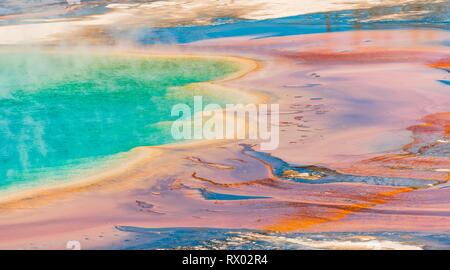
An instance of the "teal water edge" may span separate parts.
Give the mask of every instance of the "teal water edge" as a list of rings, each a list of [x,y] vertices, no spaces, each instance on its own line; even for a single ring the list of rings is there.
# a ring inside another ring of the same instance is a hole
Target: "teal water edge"
[[[239,69],[232,61],[201,58],[169,58],[111,54],[46,52],[28,52],[0,52],[0,190],[21,187],[29,187],[66,180],[90,168],[102,166],[104,160],[128,151],[138,146],[158,145],[173,142],[170,132],[170,122],[176,119],[170,115],[172,105],[178,103],[192,104],[195,90],[187,90],[180,87],[190,83],[219,79]],[[204,101],[222,104],[227,100],[211,96],[204,97]]]

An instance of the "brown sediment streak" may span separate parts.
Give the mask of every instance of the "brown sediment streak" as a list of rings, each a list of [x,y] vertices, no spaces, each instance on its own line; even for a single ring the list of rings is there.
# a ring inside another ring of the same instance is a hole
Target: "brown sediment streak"
[[[234,166],[224,164],[209,162],[205,161],[198,157],[192,156],[188,157],[186,159],[191,161],[197,163],[204,165],[204,166],[213,168],[225,170],[229,170],[234,169]]]
[[[443,131],[443,135],[450,135],[450,112],[441,112],[443,113],[439,113],[428,115],[422,119],[426,122],[431,125],[436,126],[441,130]]]
[[[433,114],[427,116],[423,118],[423,122],[424,120],[426,126],[434,127],[434,131],[436,132],[440,132],[443,136],[444,138],[448,138],[450,135],[450,112],[443,112],[439,113]],[[424,146],[419,149],[419,153],[421,150],[422,152],[439,144],[438,142],[434,142],[430,144],[425,146]],[[427,131],[429,132],[429,130],[424,131],[423,129],[416,129],[415,131],[419,136],[421,132],[423,133]],[[448,173],[446,179],[444,180],[449,181],[450,179],[450,173]],[[450,58],[449,60],[448,58],[446,64],[448,65],[445,67],[449,67]]]
[[[422,139],[423,136],[429,134],[437,134],[443,136],[444,138],[450,136],[450,112],[442,112],[428,115],[422,118],[423,123],[421,124],[412,126],[407,129],[413,132],[413,142],[404,147],[405,151],[420,143],[426,143],[425,145],[420,147],[417,151],[418,154],[422,154],[429,149],[439,145],[439,142],[434,141],[432,142],[426,142],[426,139]]]
[[[360,161],[347,168],[340,168],[341,172],[363,175],[373,175],[395,177],[402,177],[431,180],[446,181],[450,181],[450,174],[444,171],[438,170],[450,168],[450,159],[444,155],[433,155],[432,149],[437,149],[443,144],[449,143],[450,137],[450,112],[442,112],[428,115],[422,118],[422,123],[408,127],[407,130],[412,131],[412,141],[402,147],[403,153],[396,153],[388,154]]]
[[[374,162],[389,161],[402,159],[415,156],[414,154],[408,153],[406,154],[390,154],[376,157],[366,160],[366,162]]]
[[[448,58],[442,59],[432,63],[429,66],[431,67],[445,69],[450,69],[450,57]]]
[[[413,147],[421,143],[427,143],[418,149],[417,153],[422,154],[426,150],[438,144],[438,142],[427,142],[425,138],[421,138],[425,135],[434,134],[442,135],[444,137],[448,137],[450,134],[450,112],[442,112],[428,115],[422,118],[423,123],[406,128],[413,133],[413,141],[403,147],[404,151],[410,152],[406,154],[401,154],[393,155],[399,158],[409,157],[413,157],[416,155],[410,151]],[[371,159],[375,161],[380,160],[385,158],[387,156],[382,156],[373,159]],[[388,158],[392,159],[392,155]]]
[[[399,171],[410,170],[416,173],[421,170],[429,173],[423,176],[431,176],[433,169],[441,166],[448,167],[450,164],[448,157],[444,157],[424,156],[423,154],[428,150],[438,145],[440,143],[435,141],[430,141],[429,135],[437,135],[446,139],[450,136],[450,112],[442,112],[428,115],[421,119],[424,123],[407,128],[413,133],[413,141],[402,148],[408,153],[390,154],[376,157],[356,163],[354,167],[350,168],[348,172],[365,172],[369,175],[379,175],[382,171],[387,172],[390,176],[399,174]],[[306,230],[318,225],[330,222],[336,222],[354,213],[369,209],[381,204],[384,204],[398,194],[407,193],[416,189],[407,186],[406,188],[398,188],[368,196],[365,202],[352,204],[345,206],[338,206],[332,209],[326,209],[325,213],[321,214],[314,211],[309,212],[303,209],[299,210],[291,216],[283,218],[263,229],[274,231],[285,232]],[[450,180],[450,173],[441,174],[439,184]],[[415,146],[419,146],[415,152],[412,152]],[[403,169],[398,168],[401,165]]]
[[[295,213],[291,216],[281,219],[275,223],[265,227],[264,229],[272,231],[283,232],[301,231],[324,223],[338,221],[346,217],[351,214],[367,209],[371,208],[384,203],[391,199],[396,195],[414,190],[413,188],[400,188],[372,195],[366,202],[353,204],[341,207],[334,211],[327,214],[322,217],[319,217],[300,212],[299,213]]]
[[[275,179],[269,178],[260,179],[243,182],[235,183],[219,183],[207,178],[199,177],[195,171],[192,175],[192,178],[199,181],[206,182],[213,185],[217,186],[226,187],[237,187],[242,186],[257,185],[261,185],[273,187],[279,187],[279,183]]]
[[[314,51],[298,52],[282,53],[282,55],[291,59],[298,59],[308,63],[332,63],[343,64],[347,63],[351,64],[358,63],[366,63],[407,62],[425,62],[426,59],[437,57],[443,54],[437,54],[425,51],[418,50],[416,51],[412,50],[408,51],[404,50],[392,50],[370,49],[372,50],[356,51],[344,51],[340,52],[332,51]]]
[[[450,135],[450,112],[440,112],[442,113],[437,113],[428,115],[423,118],[422,119],[423,123],[421,124],[409,127],[408,130],[412,131],[412,132],[417,134],[424,133],[435,133],[440,131],[445,135]]]

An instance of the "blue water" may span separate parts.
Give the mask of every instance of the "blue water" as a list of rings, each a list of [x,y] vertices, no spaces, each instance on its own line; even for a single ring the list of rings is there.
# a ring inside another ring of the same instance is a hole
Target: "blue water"
[[[438,81],[446,85],[450,85],[450,81],[448,80],[440,80]]]
[[[390,29],[418,27],[430,27],[450,30],[450,6],[448,1],[443,3],[431,4],[426,3],[421,4],[353,10],[310,14],[264,20],[238,20],[231,18],[221,18],[217,19],[215,24],[211,25],[197,26],[187,26],[163,28],[150,28],[142,31],[139,39],[143,44],[174,43],[186,43],[209,39],[229,37],[249,36],[255,38],[331,32],[357,30],[364,29],[368,30],[373,29]],[[411,11],[431,11],[420,17],[401,20],[386,20],[371,22],[364,21],[375,16],[395,14],[400,14]]]
[[[358,236],[373,237],[380,241],[392,241],[401,244],[411,245],[427,249],[446,249],[450,248],[450,238],[448,232],[434,233],[406,232],[366,232],[356,233],[352,232],[332,233],[278,233],[246,229],[232,229],[183,227],[167,228],[146,228],[126,226],[118,226],[117,229],[123,232],[129,233],[129,239],[126,239],[123,243],[112,247],[108,245],[108,249],[114,248],[134,250],[173,249],[212,249],[245,250],[254,249],[258,250],[275,249],[292,249],[296,250],[315,249],[314,243],[363,243],[365,242],[354,237]]]
[[[282,160],[267,153],[255,151],[251,146],[243,144],[244,153],[271,165],[273,174],[282,179],[297,182],[313,184],[321,184],[337,182],[353,182],[364,183],[374,185],[397,186],[420,187],[439,183],[439,181],[391,177],[367,176],[362,176],[347,174],[343,174],[326,168],[315,166],[298,166],[290,164]],[[305,177],[298,176],[287,176],[282,173],[288,171],[292,171],[319,177],[317,180],[312,180]]]
[[[242,195],[238,195],[221,193],[212,192],[205,189],[199,189],[201,193],[202,196],[207,200],[223,200],[227,201],[232,200],[242,200],[261,199],[266,199],[271,197],[261,196]]]

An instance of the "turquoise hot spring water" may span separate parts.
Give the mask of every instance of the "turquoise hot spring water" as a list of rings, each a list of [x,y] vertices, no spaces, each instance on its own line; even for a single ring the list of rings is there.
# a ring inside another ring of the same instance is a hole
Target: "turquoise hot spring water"
[[[24,51],[0,51],[0,190],[14,188],[31,187],[42,184],[60,182],[71,178],[95,167],[101,167],[105,160],[119,156],[135,147],[165,144],[173,142],[170,132],[170,121],[176,120],[171,115],[171,109],[174,104],[181,103],[192,105],[195,90],[182,88],[187,84],[219,79],[238,70],[237,65],[230,61],[212,58],[152,57],[139,55],[75,52]],[[226,98],[218,98],[217,94],[203,97],[205,101],[220,103],[226,102]]]

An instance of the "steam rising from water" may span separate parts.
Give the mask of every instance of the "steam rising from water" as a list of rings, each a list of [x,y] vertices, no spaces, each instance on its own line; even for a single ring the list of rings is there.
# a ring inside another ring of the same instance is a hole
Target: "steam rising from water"
[[[205,81],[221,77],[237,69],[232,63],[211,59],[189,58],[151,58],[144,56],[139,56],[77,51],[25,51],[0,51],[0,142],[0,188],[19,184],[34,185],[39,178],[56,181],[73,177],[73,168],[90,167],[92,161],[98,161],[116,154],[128,151],[137,146],[154,145],[171,142],[170,128],[158,123],[171,121],[170,109],[173,104],[183,102],[190,104],[194,90],[183,90],[178,87],[191,83]]]

